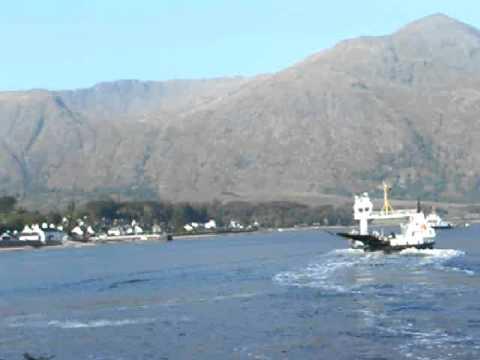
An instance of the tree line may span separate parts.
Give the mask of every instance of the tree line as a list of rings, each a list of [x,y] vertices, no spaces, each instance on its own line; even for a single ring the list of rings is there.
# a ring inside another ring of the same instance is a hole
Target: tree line
[[[10,196],[2,196],[0,200],[0,231],[11,230],[20,230],[27,224],[48,222],[46,223],[60,224],[65,217],[72,226],[77,219],[83,219],[93,226],[107,226],[120,222],[128,223],[134,220],[141,224],[147,229],[155,224],[161,225],[165,229],[171,231],[181,230],[185,224],[193,222],[204,223],[213,218],[219,227],[225,226],[232,220],[248,225],[256,222],[262,227],[292,227],[298,225],[310,226],[315,225],[350,225],[352,220],[352,211],[350,205],[337,206],[327,205],[313,207],[289,201],[278,201],[255,203],[236,201],[224,203],[217,201],[205,203],[174,203],[162,201],[118,201],[111,199],[104,199],[92,201],[79,205],[71,202],[64,211],[53,210],[45,212],[31,211],[18,206],[15,198]]]

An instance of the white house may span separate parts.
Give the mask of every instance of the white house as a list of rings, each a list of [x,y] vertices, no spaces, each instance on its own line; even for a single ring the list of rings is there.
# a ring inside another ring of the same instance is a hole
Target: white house
[[[244,228],[242,224],[241,225],[238,221],[234,220],[231,220],[229,224],[229,227],[233,229],[242,229]]]
[[[42,229],[39,225],[35,224],[31,226],[33,227],[25,226],[23,230],[19,235],[18,239],[22,241],[40,241],[47,245],[62,244],[68,237],[64,232],[54,228],[53,229],[48,227],[43,228]],[[42,224],[42,227],[45,225],[47,224]]]
[[[95,232],[91,226],[86,227],[84,226],[76,225],[71,231],[71,235],[77,240],[85,240],[89,237],[95,235]]]
[[[41,235],[42,233],[43,235],[43,231],[37,224],[33,224],[31,227],[27,225],[26,224],[24,228],[22,231],[19,235],[19,240],[24,241],[41,241],[43,242]]]
[[[157,234],[162,233],[162,229],[160,225],[156,224],[155,223],[152,227],[152,233]]]
[[[119,236],[123,235],[123,230],[121,228],[117,227],[113,227],[107,231],[107,235],[110,236]]]
[[[3,233],[0,237],[0,241],[6,240],[6,241],[10,240],[14,239],[13,238],[9,231],[7,231]]]
[[[143,234],[143,230],[139,225],[135,225],[133,229],[135,234]]]
[[[74,227],[71,231],[72,235],[80,237],[83,237],[84,236],[84,232],[81,228],[81,227],[77,225],[78,226]]]
[[[215,220],[211,219],[209,221],[204,224],[204,228],[208,230],[216,229],[216,224]]]

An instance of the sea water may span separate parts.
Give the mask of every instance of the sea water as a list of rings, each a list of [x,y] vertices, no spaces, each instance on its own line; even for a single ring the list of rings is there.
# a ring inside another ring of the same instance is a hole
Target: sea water
[[[480,359],[480,226],[439,232],[435,250],[406,250],[397,254],[369,253],[347,249],[346,242],[320,230],[213,237],[209,239],[182,240],[165,243],[151,242],[103,245],[94,247],[7,252],[0,253],[0,359],[23,359],[24,352],[36,357],[53,356],[57,359],[354,359]]]

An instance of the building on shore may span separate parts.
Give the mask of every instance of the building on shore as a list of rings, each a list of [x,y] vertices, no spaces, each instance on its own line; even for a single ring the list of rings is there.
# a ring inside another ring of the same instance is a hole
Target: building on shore
[[[45,222],[41,227],[37,224],[33,224],[30,228],[27,224],[22,231],[18,236],[18,241],[37,242],[40,244],[47,245],[57,245],[61,244],[68,239],[67,234],[61,230],[57,229],[54,225],[48,226]]]

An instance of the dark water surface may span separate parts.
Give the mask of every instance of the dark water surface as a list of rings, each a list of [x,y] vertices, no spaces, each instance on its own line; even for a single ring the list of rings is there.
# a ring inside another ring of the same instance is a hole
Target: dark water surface
[[[0,253],[0,359],[21,359],[24,352],[37,356],[55,355],[56,359],[368,359],[480,359],[480,225],[443,232],[437,237],[438,249],[425,251],[407,251],[398,255],[369,254],[345,249],[346,243],[320,231],[291,232],[230,236],[165,243],[126,244],[79,248],[10,252]]]

